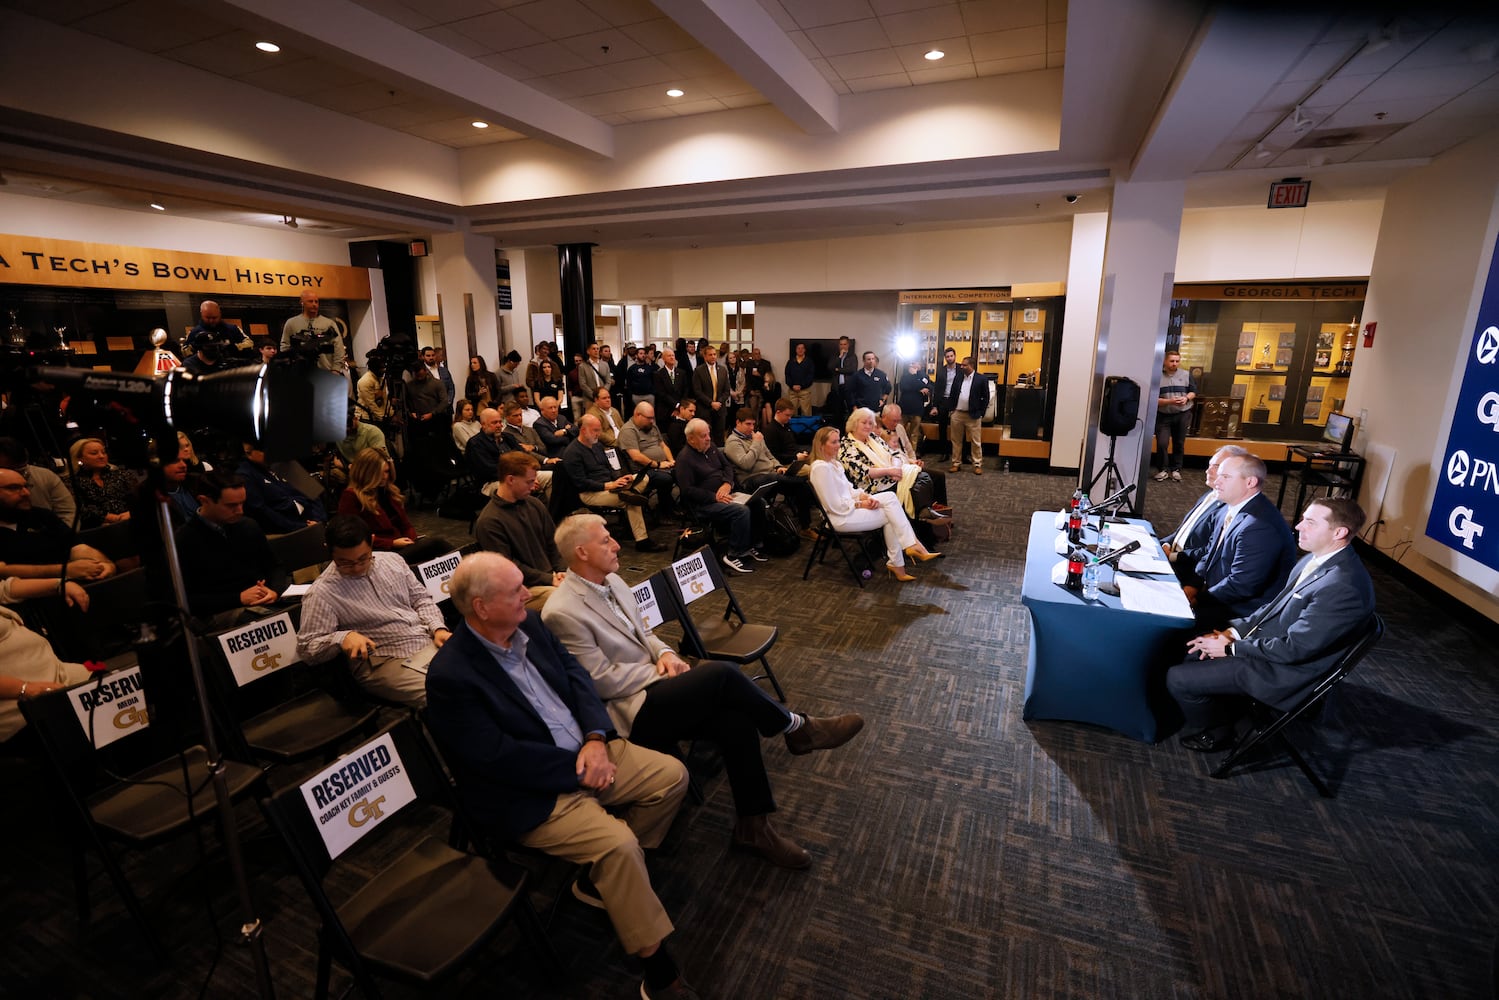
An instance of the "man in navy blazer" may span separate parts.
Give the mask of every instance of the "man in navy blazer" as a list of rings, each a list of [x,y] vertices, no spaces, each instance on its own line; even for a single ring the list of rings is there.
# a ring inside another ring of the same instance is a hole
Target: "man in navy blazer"
[[[518,566],[494,552],[467,556],[451,579],[451,597],[466,619],[431,662],[427,679],[429,727],[452,770],[459,792],[476,821],[500,837],[588,866],[588,877],[573,888],[580,900],[605,909],[625,950],[641,958],[645,973],[644,997],[694,997],[661,944],[674,927],[651,886],[642,850],[657,847],[666,834],[687,789],[687,774],[680,761],[619,739],[587,672],[525,605],[530,596]]]
[[[1252,455],[1230,457],[1220,464],[1214,489],[1223,506],[1217,517],[1217,529],[1207,552],[1194,568],[1202,584],[1183,588],[1195,610],[1199,626],[1220,629],[1229,619],[1249,614],[1280,589],[1295,559],[1296,541],[1279,510],[1260,490],[1267,472],[1263,461]]]
[[[1366,517],[1354,500],[1318,499],[1309,504],[1296,528],[1300,547],[1308,553],[1294,568],[1285,587],[1252,615],[1232,621],[1229,628],[1198,637],[1188,644],[1188,653],[1196,659],[1169,669],[1166,685],[1185,713],[1182,745],[1201,753],[1229,749],[1234,741],[1230,696],[1247,696],[1285,711],[1295,707],[1309,688],[1332,669],[1341,654],[1367,624],[1375,608],[1372,581],[1350,545]]]
[[[1218,469],[1226,458],[1251,454],[1246,449],[1235,445],[1228,445],[1219,449],[1210,459],[1205,476],[1207,491],[1189,510],[1172,534],[1161,539],[1161,544],[1179,580],[1185,584],[1200,586],[1201,582],[1195,572],[1196,565],[1207,552],[1219,528],[1219,514],[1224,507],[1215,490]]]

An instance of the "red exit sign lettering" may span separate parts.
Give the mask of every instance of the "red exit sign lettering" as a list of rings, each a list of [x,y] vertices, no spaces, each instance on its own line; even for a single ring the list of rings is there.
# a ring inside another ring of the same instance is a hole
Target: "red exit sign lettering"
[[[1303,208],[1308,205],[1311,182],[1298,179],[1287,179],[1271,184],[1266,208],[1274,209],[1287,208]]]

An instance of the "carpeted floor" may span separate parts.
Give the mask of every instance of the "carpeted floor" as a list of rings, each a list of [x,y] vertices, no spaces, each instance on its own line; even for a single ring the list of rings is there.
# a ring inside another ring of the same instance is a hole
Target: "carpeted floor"
[[[1375,569],[1388,636],[1342,688],[1317,731],[1301,735],[1338,798],[1322,801],[1293,767],[1278,766],[1215,782],[1204,758],[1181,749],[1170,735],[1154,747],[1087,725],[1021,720],[1028,622],[1019,600],[1027,520],[1034,509],[1057,507],[1073,487],[1065,478],[994,470],[949,477],[957,528],[946,560],[914,568],[915,584],[877,579],[861,591],[832,558],[801,581],[806,551],[731,582],[752,617],[781,626],[773,662],[794,707],[815,713],[858,710],[869,720],[864,734],[842,750],[793,759],[777,739],[763,744],[780,806],[775,822],[814,854],[810,872],[788,873],[728,850],[731,797],[709,754],[693,761],[707,772],[704,804],[686,808],[652,867],[656,887],[678,926],[670,946],[704,997],[733,998],[1417,998],[1489,998],[1499,900],[1499,675],[1482,639],[1439,606]],[[222,934],[239,925],[221,862],[195,874],[190,840],[130,861],[176,965],[154,970],[105,879],[95,879],[95,922],[80,933],[59,841],[25,791],[11,791],[0,855],[0,993],[37,997],[195,996],[215,951],[200,892],[208,886]],[[456,992],[473,997],[622,998],[637,995],[638,974],[599,915],[564,898],[549,930],[568,972],[556,981],[508,937]],[[311,995],[316,917],[253,808],[239,811],[279,996]],[[1189,470],[1187,483],[1150,483],[1147,516],[1167,529],[1201,492],[1200,470]],[[244,951],[227,944],[206,995],[254,996],[254,980]],[[622,574],[635,581],[667,562],[625,547]],[[463,540],[465,525],[426,516],[421,526]],[[356,870],[334,878],[341,894],[360,884]],[[535,894],[544,907],[558,888],[553,876]],[[313,767],[277,777],[291,784]]]

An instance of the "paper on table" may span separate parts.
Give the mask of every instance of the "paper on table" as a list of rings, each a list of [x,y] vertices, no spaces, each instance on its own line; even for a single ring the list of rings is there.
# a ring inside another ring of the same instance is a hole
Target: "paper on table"
[[[1170,564],[1166,559],[1154,551],[1144,548],[1123,556],[1120,561],[1120,568],[1125,572],[1167,574],[1172,572]]]
[[[312,584],[307,583],[305,584],[292,584],[285,588],[281,595],[283,598],[294,597],[303,597],[311,588]]]
[[[1117,579],[1122,603],[1127,610],[1179,618],[1192,619],[1194,615],[1184,593],[1179,585],[1174,582],[1136,579],[1120,575]]]

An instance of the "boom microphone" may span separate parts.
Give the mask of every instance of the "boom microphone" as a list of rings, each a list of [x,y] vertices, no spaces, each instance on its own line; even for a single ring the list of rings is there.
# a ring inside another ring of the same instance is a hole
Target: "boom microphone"
[[[1083,510],[1082,514],[1086,516],[1117,508],[1127,502],[1129,497],[1135,489],[1135,485],[1131,484],[1125,487],[1115,494]]]

